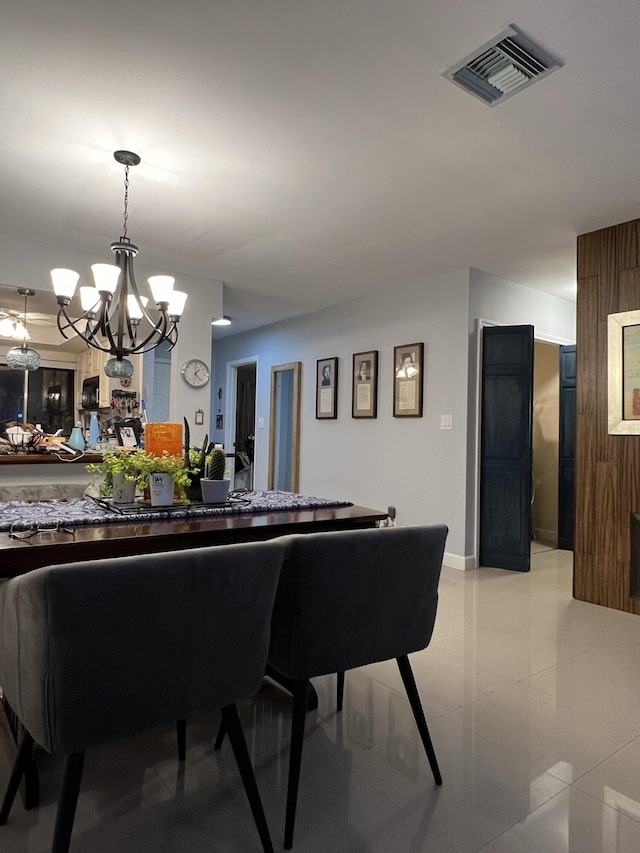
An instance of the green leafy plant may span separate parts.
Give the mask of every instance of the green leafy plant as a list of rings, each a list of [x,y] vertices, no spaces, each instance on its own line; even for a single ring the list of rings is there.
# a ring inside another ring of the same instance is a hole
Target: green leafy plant
[[[150,473],[169,473],[173,480],[180,500],[183,504],[187,502],[186,490],[190,483],[189,471],[184,467],[182,458],[178,456],[171,456],[165,451],[159,456],[139,450],[121,450],[113,452],[104,452],[101,463],[93,463],[86,466],[87,473],[104,475],[104,480],[100,487],[100,494],[105,495],[111,494],[113,489],[113,479],[115,475],[122,474],[125,479],[136,483],[136,488],[142,491],[146,488]]]

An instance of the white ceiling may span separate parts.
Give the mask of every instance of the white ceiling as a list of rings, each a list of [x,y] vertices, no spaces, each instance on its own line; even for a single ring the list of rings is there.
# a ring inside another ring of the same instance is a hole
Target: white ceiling
[[[576,235],[640,216],[637,178],[640,173],[640,4],[635,0],[450,0],[145,0],[4,0],[0,27],[0,232],[109,255],[107,245],[121,234],[123,170],[111,157],[118,147],[137,151],[144,161],[131,172],[129,235],[140,247],[140,261],[225,281],[225,312],[234,315],[235,331],[379,291],[424,281],[445,268],[476,267],[522,284],[574,299]],[[440,73],[513,23],[565,64],[561,69],[497,107],[489,108],[444,79]]]

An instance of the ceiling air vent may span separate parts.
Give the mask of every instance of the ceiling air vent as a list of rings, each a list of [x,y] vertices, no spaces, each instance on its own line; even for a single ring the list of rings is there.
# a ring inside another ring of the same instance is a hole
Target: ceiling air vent
[[[464,59],[445,71],[442,75],[490,106],[494,106],[559,68],[562,64],[520,32],[515,26],[511,24],[509,28]]]

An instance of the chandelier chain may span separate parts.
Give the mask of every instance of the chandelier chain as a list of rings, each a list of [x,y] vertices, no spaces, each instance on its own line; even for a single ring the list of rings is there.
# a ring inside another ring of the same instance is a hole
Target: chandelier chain
[[[126,239],[127,235],[128,206],[129,177],[129,166],[128,163],[125,167],[124,192],[124,201],[123,224],[123,239]]]

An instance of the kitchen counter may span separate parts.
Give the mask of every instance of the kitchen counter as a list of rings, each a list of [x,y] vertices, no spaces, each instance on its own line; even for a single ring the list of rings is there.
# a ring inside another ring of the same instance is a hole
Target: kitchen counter
[[[62,450],[59,456],[53,453],[14,453],[0,455],[0,501],[19,500],[24,501],[47,500],[61,500],[81,497],[92,476],[86,472],[86,465],[92,462],[101,462],[101,453],[87,452],[73,456],[66,454],[67,458],[62,458]]]
[[[0,454],[0,465],[51,464],[63,463],[66,464],[69,462],[88,464],[91,462],[100,462],[103,454],[91,451],[85,451],[81,458],[76,458],[64,451],[60,451],[60,455],[53,453],[28,453],[14,452],[7,454]],[[63,453],[67,458],[61,459]]]

